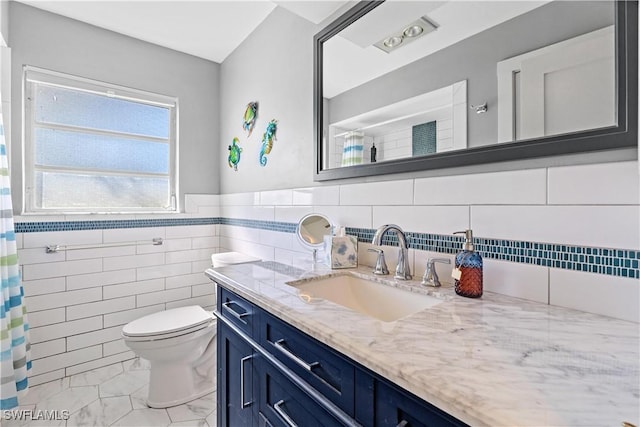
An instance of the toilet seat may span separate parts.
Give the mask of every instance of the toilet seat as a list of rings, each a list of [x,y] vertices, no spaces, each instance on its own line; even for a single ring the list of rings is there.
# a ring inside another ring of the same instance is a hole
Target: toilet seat
[[[122,332],[123,337],[128,341],[151,341],[171,338],[192,333],[208,327],[215,321],[213,314],[206,311],[199,306],[190,306],[172,309],[151,314],[133,321],[124,326]]]

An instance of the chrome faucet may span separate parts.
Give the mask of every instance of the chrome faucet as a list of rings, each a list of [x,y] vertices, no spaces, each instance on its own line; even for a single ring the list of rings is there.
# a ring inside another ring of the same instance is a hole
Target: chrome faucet
[[[439,287],[441,286],[438,275],[435,268],[435,263],[451,264],[451,260],[447,258],[433,258],[427,260],[427,266],[421,284],[426,286]]]
[[[384,251],[380,249],[369,248],[368,251],[371,252],[376,252],[378,255],[373,273],[377,275],[388,275],[389,271],[385,261]]]
[[[376,231],[372,240],[372,245],[380,246],[384,235],[391,230],[395,231],[399,241],[400,247],[396,271],[394,278],[401,280],[410,280],[412,279],[408,257],[408,246],[405,234],[399,226],[394,224],[386,224],[379,227]]]

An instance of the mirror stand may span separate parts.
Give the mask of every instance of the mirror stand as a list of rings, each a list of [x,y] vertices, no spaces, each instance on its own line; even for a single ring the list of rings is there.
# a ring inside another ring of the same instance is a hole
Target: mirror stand
[[[312,251],[312,259],[313,267],[318,262],[317,257],[318,249],[322,248],[324,244],[324,237],[327,235],[331,235],[333,227],[330,221],[326,216],[319,214],[308,214],[301,219],[297,225],[296,234],[301,244]]]

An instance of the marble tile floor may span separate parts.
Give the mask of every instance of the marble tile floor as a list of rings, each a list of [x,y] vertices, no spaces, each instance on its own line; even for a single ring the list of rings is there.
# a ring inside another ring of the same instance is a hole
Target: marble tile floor
[[[4,415],[1,423],[2,427],[76,426],[118,426],[129,427],[142,426],[146,427],[171,426],[216,427],[215,392],[189,403],[164,409],[153,409],[146,406],[145,401],[148,389],[149,367],[147,360],[137,358],[129,361],[122,362],[36,386],[30,388],[29,392],[20,402],[21,406],[17,410],[33,411],[26,414],[42,414],[48,411],[69,411],[68,420],[55,420],[29,419],[7,419]]]

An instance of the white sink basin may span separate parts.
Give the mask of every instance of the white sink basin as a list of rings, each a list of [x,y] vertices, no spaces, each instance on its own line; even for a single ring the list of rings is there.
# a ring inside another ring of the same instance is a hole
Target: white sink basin
[[[349,274],[342,275],[319,277],[315,279],[289,282],[286,284],[297,288],[299,297],[308,302],[316,302],[320,300],[327,300],[373,318],[387,322],[394,321],[438,304],[443,300],[427,295],[413,292],[378,283]]]

